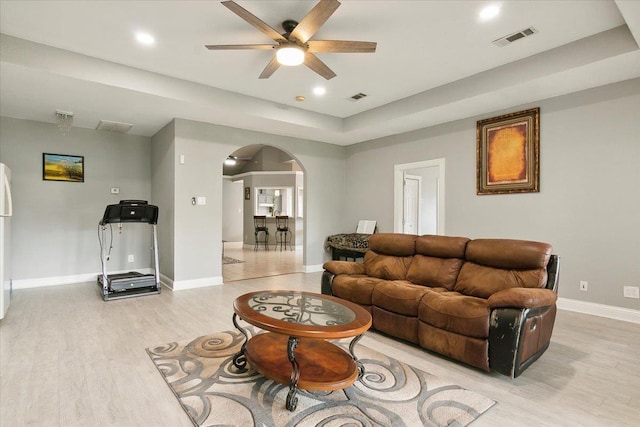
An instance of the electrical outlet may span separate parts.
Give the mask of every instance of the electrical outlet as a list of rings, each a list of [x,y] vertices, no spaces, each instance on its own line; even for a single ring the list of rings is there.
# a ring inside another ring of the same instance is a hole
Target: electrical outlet
[[[580,291],[584,291],[584,292],[588,291],[588,282],[586,281],[580,281],[579,286]]]
[[[132,254],[128,255],[128,262],[130,263],[134,262],[135,257],[133,256],[135,255]]]
[[[625,298],[629,298],[640,299],[640,288],[638,287],[628,286],[624,286],[623,289],[623,295]]]

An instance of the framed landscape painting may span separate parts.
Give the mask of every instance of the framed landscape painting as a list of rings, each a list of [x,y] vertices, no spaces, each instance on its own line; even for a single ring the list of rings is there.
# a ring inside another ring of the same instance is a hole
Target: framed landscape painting
[[[84,182],[84,156],[66,155],[61,154],[43,153],[43,180],[71,182]]]
[[[539,192],[539,108],[535,108],[478,121],[476,131],[477,153],[477,195]]]

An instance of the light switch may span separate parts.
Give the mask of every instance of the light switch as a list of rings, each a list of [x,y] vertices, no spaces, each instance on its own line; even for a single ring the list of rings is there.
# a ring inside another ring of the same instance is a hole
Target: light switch
[[[179,162],[181,165],[185,164],[185,157],[182,153],[179,157]]]
[[[197,204],[200,205],[206,205],[206,197],[202,196],[198,196],[197,199]]]

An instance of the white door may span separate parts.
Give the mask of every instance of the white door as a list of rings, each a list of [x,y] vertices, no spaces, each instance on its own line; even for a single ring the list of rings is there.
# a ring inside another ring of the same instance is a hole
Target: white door
[[[414,234],[432,234],[445,235],[445,158],[394,165],[394,233],[407,233],[405,225],[405,205],[412,201],[405,201],[405,175],[408,174],[422,177],[418,201],[418,218]]]
[[[421,184],[422,176],[411,175],[404,173],[403,192],[403,233],[408,234],[419,234],[420,232],[419,222],[420,214],[420,207]]]

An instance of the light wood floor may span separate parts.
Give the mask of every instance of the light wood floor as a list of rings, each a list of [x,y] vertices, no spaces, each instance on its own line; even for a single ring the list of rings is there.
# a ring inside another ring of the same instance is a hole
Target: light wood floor
[[[99,296],[95,283],[79,284],[16,291],[6,318],[0,322],[0,426],[191,426],[189,420],[145,352],[146,348],[173,341],[189,339],[216,331],[232,329],[232,302],[237,296],[253,290],[278,288],[319,291],[321,273],[293,273],[257,279],[235,281],[220,286],[173,292],[166,289],[159,295],[104,302]],[[550,349],[515,381],[497,374],[487,374],[369,331],[360,343],[491,398],[499,402],[478,420],[473,426],[633,426],[640,420],[640,325],[569,312],[559,311]]]
[[[302,250],[295,251],[287,250],[275,250],[271,246],[267,252],[263,249],[256,251],[239,247],[239,243],[225,243],[224,256],[233,258],[244,261],[243,263],[230,264],[226,264],[222,266],[223,279],[224,283],[253,278],[272,276],[297,272],[304,272],[303,265],[303,254]]]

